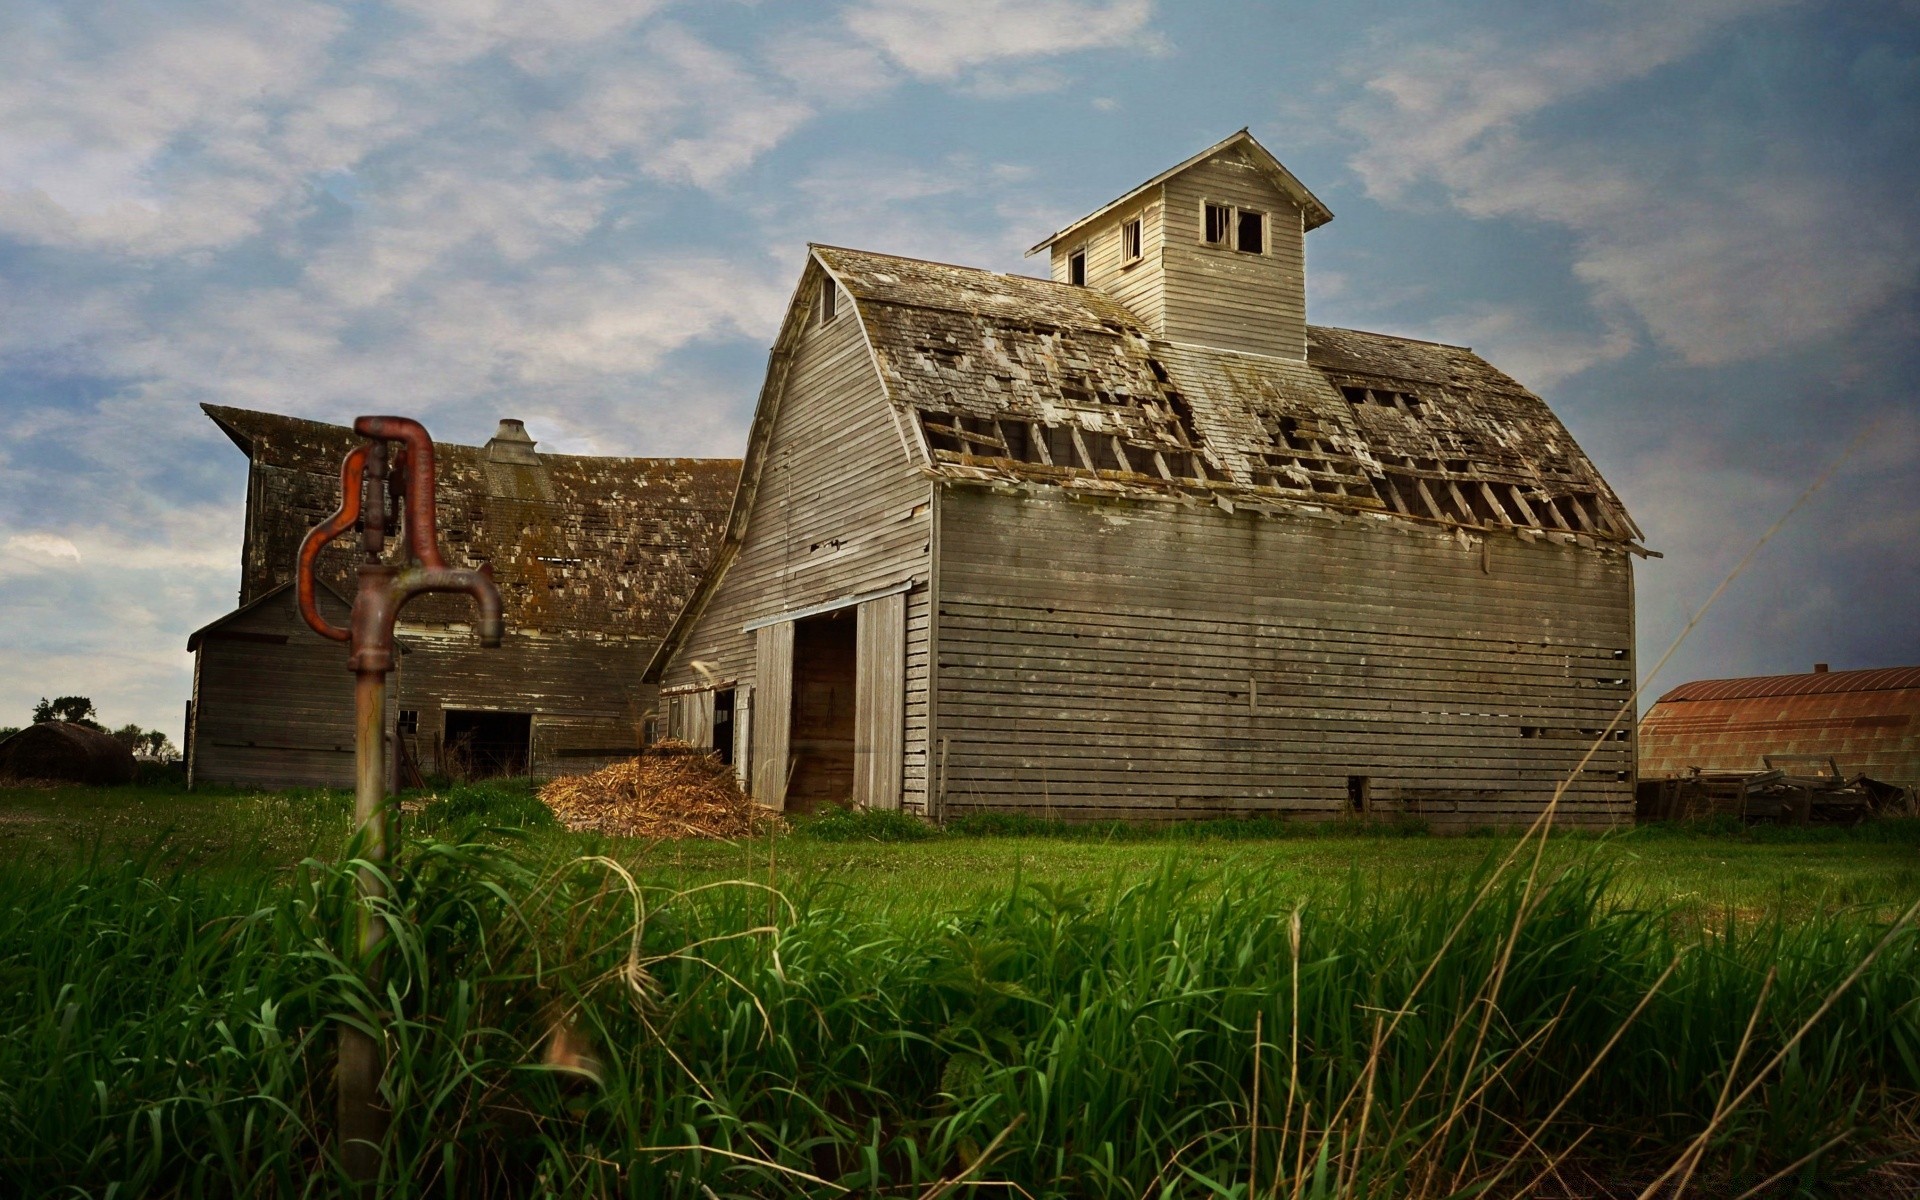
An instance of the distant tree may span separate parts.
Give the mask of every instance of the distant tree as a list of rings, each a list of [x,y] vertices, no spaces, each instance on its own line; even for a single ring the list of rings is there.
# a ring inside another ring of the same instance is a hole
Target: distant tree
[[[159,761],[173,761],[179,757],[179,752],[166,733],[160,730],[143,729],[136,723],[131,723],[111,731],[110,736],[123,745],[134,755]]]
[[[156,760],[164,762],[177,761],[181,756],[179,750],[171,741],[167,734],[159,730],[147,730],[143,736],[144,749],[147,756]]]
[[[20,731],[20,727],[0,727],[0,740],[4,740],[7,738]]]
[[[34,709],[33,720],[35,724],[53,721],[65,721],[98,730],[104,729],[98,722],[96,709],[91,699],[83,696],[61,696],[50,701],[43,697]]]

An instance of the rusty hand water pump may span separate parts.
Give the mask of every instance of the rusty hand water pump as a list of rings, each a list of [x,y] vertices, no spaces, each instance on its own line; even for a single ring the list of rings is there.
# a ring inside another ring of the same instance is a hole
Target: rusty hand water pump
[[[501,600],[489,569],[448,568],[439,550],[434,497],[434,443],[421,423],[398,416],[361,416],[353,428],[366,441],[352,449],[342,462],[340,508],[306,535],[299,549],[295,591],[301,615],[320,636],[349,643],[349,669],[355,672],[356,787],[355,830],[361,840],[360,903],[356,934],[360,963],[377,979],[376,953],[385,935],[384,923],[373,915],[370,902],[385,895],[384,866],[390,852],[385,727],[387,676],[394,663],[394,626],[401,608],[415,596],[432,592],[469,594],[477,605],[476,631],[482,646],[500,647],[503,633]],[[376,1176],[387,1117],[377,1101],[384,1049],[369,1033],[346,1024],[341,1030],[337,1073],[339,1157],[352,1178],[365,1181]],[[363,552],[348,630],[332,626],[317,609],[316,568],[321,550],[359,525]],[[406,559],[400,566],[384,562],[390,522],[401,519]]]

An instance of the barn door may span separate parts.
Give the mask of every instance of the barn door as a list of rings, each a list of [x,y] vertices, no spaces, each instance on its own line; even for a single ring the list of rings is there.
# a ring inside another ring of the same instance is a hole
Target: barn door
[[[704,750],[713,746],[716,691],[709,689],[704,689],[685,696],[687,719],[684,740],[693,747]]]
[[[751,765],[753,758],[753,689],[751,685],[737,686],[734,707],[733,760],[736,776],[742,788],[751,791],[752,784]]]
[[[905,593],[896,593],[860,603],[858,610],[855,702],[854,781],[853,799],[857,807],[896,809],[900,806],[904,727]]]
[[[793,673],[794,623],[782,621],[755,630],[756,717],[752,720],[751,793],[759,803],[778,809],[784,808],[788,771]]]

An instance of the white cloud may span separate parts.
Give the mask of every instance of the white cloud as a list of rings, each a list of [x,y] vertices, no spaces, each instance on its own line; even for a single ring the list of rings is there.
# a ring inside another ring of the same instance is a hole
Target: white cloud
[[[1686,132],[1671,130],[1657,145],[1640,136],[1636,122],[1590,122],[1579,135],[1550,135],[1539,128],[1559,107],[1635,81],[1694,56],[1741,20],[1781,7],[1779,0],[1713,0],[1681,6],[1638,0],[1601,9],[1597,18],[1537,42],[1486,34],[1369,54],[1364,79],[1366,96],[1342,113],[1343,124],[1362,141],[1351,162],[1375,197],[1394,203],[1416,203],[1424,185],[1436,185],[1450,205],[1472,216],[1518,219],[1566,228],[1575,238],[1573,269],[1604,313],[1632,313],[1655,339],[1694,364],[1730,362],[1791,348],[1847,328],[1900,293],[1920,272],[1920,241],[1906,196],[1878,196],[1780,153],[1761,153],[1712,173],[1700,170]]]
[[[35,569],[48,564],[81,563],[80,551],[70,539],[56,535],[35,533],[11,535],[5,542],[6,557],[0,560],[0,572],[21,568]]]
[[[55,14],[24,11],[0,40],[0,233],[33,241],[158,255],[229,243],[256,231],[262,209],[284,197],[303,166],[270,153],[266,135],[278,108],[312,85],[326,63],[327,46],[345,24],[342,14],[330,6],[293,0],[238,0],[216,15],[170,13],[167,19],[144,22],[123,13]]]
[[[1153,10],[1151,0],[933,0],[860,0],[845,12],[845,24],[914,75],[949,81],[970,69],[1002,61],[1044,57],[1088,50],[1127,47],[1156,51],[1161,41],[1147,28]]]
[[[1545,391],[1559,382],[1601,364],[1619,359],[1630,353],[1637,342],[1631,330],[1617,324],[1594,333],[1542,328],[1529,310],[1516,304],[1474,306],[1416,323],[1410,332],[1415,336],[1474,347],[1475,351],[1536,393]]]

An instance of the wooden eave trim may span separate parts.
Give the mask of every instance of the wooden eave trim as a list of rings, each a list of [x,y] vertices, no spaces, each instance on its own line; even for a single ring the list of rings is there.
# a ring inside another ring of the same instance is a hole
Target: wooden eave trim
[[[958,467],[944,463],[922,473],[939,484],[981,490],[1053,487],[1074,495],[1099,496],[1149,503],[1206,502],[1208,498],[1225,498],[1238,507],[1261,513],[1316,509],[1413,523],[1426,528],[1462,532],[1473,536],[1506,535],[1601,547],[1613,547],[1639,557],[1659,558],[1663,555],[1629,539],[1603,533],[1512,524],[1471,525],[1445,518],[1397,511],[1387,505],[1355,503],[1356,498],[1324,494],[1308,497],[1265,491],[1230,481],[1160,480],[1150,476],[1043,467],[1044,473],[1014,472],[995,466]]]

